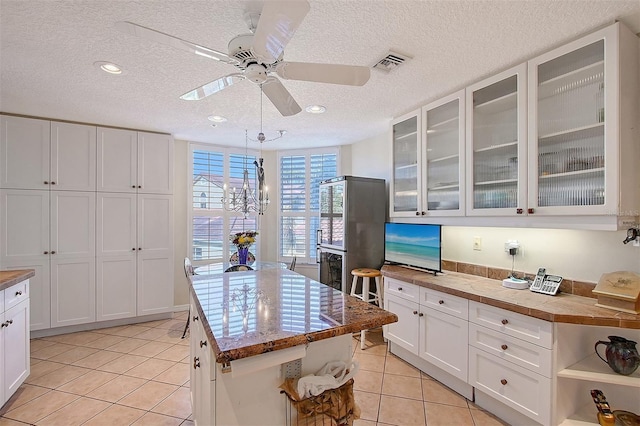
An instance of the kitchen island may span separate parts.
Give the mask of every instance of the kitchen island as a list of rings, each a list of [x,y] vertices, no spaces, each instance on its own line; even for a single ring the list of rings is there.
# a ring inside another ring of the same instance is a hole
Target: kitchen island
[[[296,414],[278,388],[287,377],[296,377],[314,373],[330,361],[350,362],[352,355],[352,333],[389,324],[398,320],[396,315],[291,271],[282,269],[267,269],[255,271],[236,272],[193,276],[191,280],[191,337],[191,391],[194,421],[199,425],[274,425],[295,424]]]

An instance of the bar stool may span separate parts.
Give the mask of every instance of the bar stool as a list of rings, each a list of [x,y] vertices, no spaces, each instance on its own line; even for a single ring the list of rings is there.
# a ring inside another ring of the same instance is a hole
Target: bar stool
[[[383,308],[383,290],[381,284],[381,273],[379,270],[370,268],[356,268],[351,271],[353,277],[350,295],[359,298],[367,303],[376,302],[379,307]],[[365,350],[365,336],[366,330],[362,330],[360,335],[361,339],[361,349]],[[375,292],[370,291],[370,278],[375,278],[376,286]],[[357,292],[357,285],[359,276],[362,278],[362,286],[360,295]]]

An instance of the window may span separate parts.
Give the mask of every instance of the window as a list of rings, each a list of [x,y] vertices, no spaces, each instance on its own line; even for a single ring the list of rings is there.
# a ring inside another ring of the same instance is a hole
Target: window
[[[279,256],[281,260],[287,260],[295,256],[301,261],[311,263],[315,262],[316,231],[319,225],[319,183],[324,180],[338,176],[338,148],[307,152],[282,152],[279,156],[280,207],[279,228]]]
[[[241,212],[229,211],[225,210],[222,203],[226,183],[227,195],[231,196],[242,187],[245,169],[247,170],[251,189],[256,190],[256,169],[253,164],[255,157],[252,152],[247,155],[231,148],[225,148],[203,145],[191,144],[191,166],[190,171],[192,186],[192,199],[190,213],[190,256],[194,262],[201,261],[214,261],[227,260],[236,249],[229,241],[229,235],[234,232],[257,229],[257,218],[255,213],[250,213],[245,220]],[[255,244],[250,250],[257,255],[258,248]]]

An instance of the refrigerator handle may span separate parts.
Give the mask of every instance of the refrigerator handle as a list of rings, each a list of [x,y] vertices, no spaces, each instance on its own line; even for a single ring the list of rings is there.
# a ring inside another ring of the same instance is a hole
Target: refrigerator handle
[[[317,245],[316,252],[316,263],[319,264],[321,263],[320,257],[321,255],[321,248],[318,246]]]

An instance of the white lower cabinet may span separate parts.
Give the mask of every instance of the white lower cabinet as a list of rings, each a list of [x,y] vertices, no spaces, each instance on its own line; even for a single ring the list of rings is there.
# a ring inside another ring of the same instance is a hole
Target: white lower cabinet
[[[193,295],[191,297],[190,348],[190,391],[193,417],[196,425],[203,426],[210,426],[215,425],[215,384],[216,374],[215,363],[210,362],[213,358],[211,349],[193,300]]]
[[[51,260],[51,327],[58,327],[95,322],[95,258],[57,258]]]
[[[10,287],[0,292],[0,408],[12,396],[28,376],[30,372],[29,308],[29,280],[25,280]]]
[[[385,331],[385,338],[404,349],[464,382],[467,381],[468,366],[467,355],[468,336],[467,315],[467,300],[390,278],[385,278],[385,309],[398,315],[398,322],[389,324]],[[456,312],[455,316],[445,312]]]

